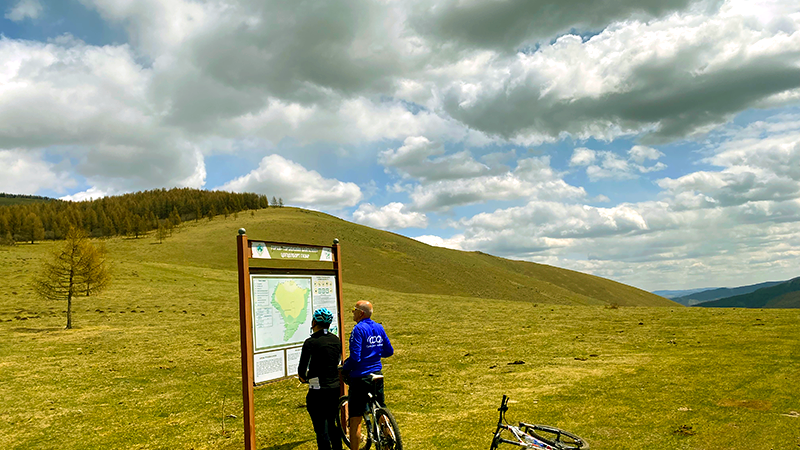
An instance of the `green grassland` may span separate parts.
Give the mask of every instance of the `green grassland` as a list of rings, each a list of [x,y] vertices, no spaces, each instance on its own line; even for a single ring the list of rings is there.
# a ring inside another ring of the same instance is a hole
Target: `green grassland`
[[[387,401],[399,421],[407,449],[488,449],[502,393],[512,397],[508,419],[560,426],[586,438],[594,449],[800,449],[800,392],[800,310],[698,309],[675,305],[615,307],[609,304],[660,304],[639,290],[574,272],[425,246],[397,235],[370,230],[325,215],[286,208],[185,225],[161,245],[151,238],[106,240],[113,261],[114,283],[103,295],[75,300],[72,330],[65,330],[64,305],[38,300],[32,295],[31,278],[53,242],[0,249],[0,449],[238,449],[243,447],[235,247],[236,229],[245,226],[250,237],[327,244],[336,236],[342,241],[346,304],[365,298],[375,304],[375,319],[385,324],[397,353],[386,361]],[[306,387],[293,378],[256,389],[257,446],[264,450],[311,450],[316,448],[309,418],[303,407]],[[466,280],[484,274],[487,284]]]

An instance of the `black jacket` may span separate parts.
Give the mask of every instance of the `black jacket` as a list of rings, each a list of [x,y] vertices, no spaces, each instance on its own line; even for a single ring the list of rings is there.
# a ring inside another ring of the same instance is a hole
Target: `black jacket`
[[[339,337],[325,330],[321,330],[311,335],[304,343],[302,349],[298,367],[298,376],[309,381],[309,387],[313,389],[324,388],[339,388],[338,366],[341,359],[341,343]]]

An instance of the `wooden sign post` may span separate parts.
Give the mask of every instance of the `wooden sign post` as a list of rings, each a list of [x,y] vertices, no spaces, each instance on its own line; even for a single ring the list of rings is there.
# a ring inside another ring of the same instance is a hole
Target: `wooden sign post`
[[[296,374],[302,344],[307,336],[314,310],[325,306],[333,312],[336,325],[329,330],[338,335],[342,344],[342,361],[344,356],[341,249],[337,238],[331,247],[253,240],[248,239],[243,228],[237,237],[240,331],[242,366],[243,413],[245,450],[256,450],[255,428],[254,387],[260,384],[290,377]],[[298,267],[295,261],[323,264],[323,268]]]

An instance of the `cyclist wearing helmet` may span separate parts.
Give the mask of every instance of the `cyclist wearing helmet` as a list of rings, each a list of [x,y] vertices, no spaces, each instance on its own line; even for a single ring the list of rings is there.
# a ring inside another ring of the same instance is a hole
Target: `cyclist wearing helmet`
[[[319,450],[342,450],[342,441],[335,423],[340,390],[338,370],[338,366],[341,359],[341,343],[339,337],[327,331],[333,319],[332,313],[326,308],[321,308],[314,311],[312,322],[312,334],[303,344],[298,367],[298,376],[301,382],[309,384],[309,389],[306,399],[306,407],[311,418]]]
[[[370,319],[374,308],[368,301],[358,301],[353,310],[353,319],[356,323],[350,335],[349,344],[350,355],[343,364],[343,373],[348,375],[349,393],[350,441],[352,450],[358,449],[360,439],[360,427],[363,413],[367,410],[367,396],[371,386],[367,376],[373,373],[381,374],[381,359],[393,355],[394,350],[382,326]],[[377,401],[384,407],[384,394],[383,383],[381,379],[376,387]]]

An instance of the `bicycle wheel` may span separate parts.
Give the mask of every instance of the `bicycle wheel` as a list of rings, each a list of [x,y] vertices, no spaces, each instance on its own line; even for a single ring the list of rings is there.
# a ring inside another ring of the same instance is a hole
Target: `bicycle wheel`
[[[379,441],[376,445],[377,450],[402,450],[402,441],[398,426],[396,421],[392,414],[385,408],[377,408],[376,413],[376,419],[378,426]]]
[[[520,423],[520,426],[523,427],[525,432],[538,439],[560,450],[589,450],[589,445],[586,441],[574,434],[554,427],[543,425],[536,425]],[[543,435],[544,432],[547,436]]]
[[[338,413],[335,419],[335,423],[338,430],[340,431],[342,439],[345,445],[346,449],[350,449],[349,429],[348,396],[343,396],[339,398]],[[361,441],[359,447],[360,450],[368,450],[372,443],[366,420],[361,420]]]

